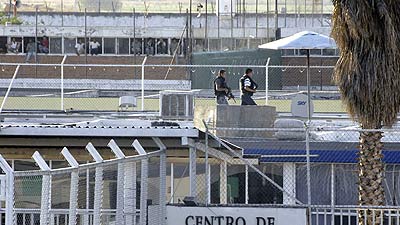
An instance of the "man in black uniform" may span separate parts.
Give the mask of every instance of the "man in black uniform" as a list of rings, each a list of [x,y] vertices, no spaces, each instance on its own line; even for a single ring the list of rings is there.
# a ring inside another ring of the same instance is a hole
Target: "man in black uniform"
[[[228,86],[227,85],[225,78],[226,78],[226,71],[224,70],[220,70],[217,77],[215,78],[214,83],[214,90],[216,98],[217,104],[222,105],[228,105],[228,102],[226,97],[230,90]]]
[[[248,68],[243,76],[240,78],[239,83],[240,88],[241,92],[241,98],[242,100],[241,105],[257,105],[253,99],[252,98],[253,94],[256,92],[257,86],[257,85],[252,78],[253,73],[252,69]]]

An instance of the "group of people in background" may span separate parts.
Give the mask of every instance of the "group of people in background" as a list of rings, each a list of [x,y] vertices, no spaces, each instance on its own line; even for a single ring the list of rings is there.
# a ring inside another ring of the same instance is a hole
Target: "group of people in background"
[[[243,76],[239,80],[239,86],[241,94],[241,105],[257,105],[255,101],[251,98],[257,91],[258,85],[253,79],[253,69],[247,68]],[[226,70],[220,70],[217,76],[214,80],[214,92],[216,97],[216,101],[218,105],[228,105],[228,99],[234,98],[231,92],[231,88],[228,85],[226,79]]]
[[[87,53],[93,56],[93,55],[97,55],[102,52],[101,51],[100,48],[101,48],[101,44],[95,39],[91,39],[88,44],[89,48],[86,49],[86,44],[83,42],[79,40],[77,42],[75,46],[76,54],[79,56],[83,54],[85,54],[85,48]]]
[[[43,37],[42,37],[40,41],[35,42],[35,40],[30,38],[29,40],[28,38],[28,43],[26,44],[25,53],[26,53],[25,62],[29,62],[33,57],[35,62],[37,62],[37,60],[36,53],[41,53],[48,54],[49,52],[49,42],[48,38],[45,36]],[[21,46],[21,42],[18,41],[14,38],[10,38],[7,42],[5,47],[6,47],[8,53],[13,53],[18,54],[20,51]]]

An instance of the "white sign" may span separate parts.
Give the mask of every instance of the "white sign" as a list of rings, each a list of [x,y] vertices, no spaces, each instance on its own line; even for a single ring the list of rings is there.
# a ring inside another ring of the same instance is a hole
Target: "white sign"
[[[230,0],[217,0],[216,4],[216,8],[217,16],[221,15],[222,16],[230,16],[232,13],[234,16],[234,10],[236,6],[236,1]]]
[[[196,207],[174,206],[167,206],[167,225],[306,225],[306,208],[264,208],[258,207],[254,208],[244,207]]]
[[[306,94],[297,94],[293,99],[292,97],[291,108],[291,112],[293,116],[307,118],[308,116],[308,98]],[[311,117],[314,111],[314,105],[312,101],[311,102],[311,115],[310,115]]]

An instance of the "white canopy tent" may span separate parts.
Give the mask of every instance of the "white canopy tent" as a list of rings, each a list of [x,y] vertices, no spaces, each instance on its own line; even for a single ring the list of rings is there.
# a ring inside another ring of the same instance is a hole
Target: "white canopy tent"
[[[264,49],[280,50],[287,49],[305,49],[307,52],[307,84],[308,106],[308,120],[310,121],[311,117],[310,84],[310,50],[315,49],[331,49],[336,48],[336,43],[333,39],[325,35],[310,31],[302,31],[291,36],[271,42],[264,44],[259,46],[259,48]]]

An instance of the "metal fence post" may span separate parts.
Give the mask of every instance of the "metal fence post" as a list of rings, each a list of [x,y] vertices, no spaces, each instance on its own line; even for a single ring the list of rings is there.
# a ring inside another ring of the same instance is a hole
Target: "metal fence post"
[[[311,205],[312,201],[311,196],[311,178],[310,155],[310,130],[309,125],[308,123],[305,130],[306,132],[306,159],[307,177],[307,202],[309,213],[309,224],[311,224],[311,217],[312,219],[311,210]]]
[[[220,204],[226,204],[228,203],[227,186],[227,161],[225,160],[221,162],[220,167]]]
[[[60,95],[61,99],[61,111],[64,111],[64,64],[66,60],[67,56],[68,55],[64,55],[63,59],[61,63],[61,97]]]
[[[206,126],[205,137],[205,145],[206,149],[205,150],[205,173],[206,195],[206,204],[207,206],[210,202],[210,191],[211,193],[210,186],[210,174],[208,158],[208,132],[208,126]]]
[[[42,171],[47,173],[42,175],[42,182],[41,199],[40,220],[40,225],[48,225],[50,221],[51,217],[50,218],[51,197],[51,175],[50,173],[51,169],[42,157],[38,151],[37,151],[31,156],[38,165]]]
[[[124,218],[124,171],[125,173],[124,167],[124,163],[120,162],[117,167],[117,190],[116,211],[116,223],[119,224],[123,224]],[[124,159],[125,155],[114,140],[112,139],[107,145],[111,150],[114,154],[117,159]]]
[[[146,56],[143,61],[141,67],[141,71],[142,69],[141,74],[141,110],[144,111],[145,104],[144,103],[145,98],[144,100],[145,95],[144,97],[145,92],[144,87],[145,89],[144,81],[145,83],[145,64],[147,60],[147,56]]]
[[[159,167],[160,179],[159,201],[160,211],[160,225],[165,225],[166,221],[165,219],[166,217],[166,175],[167,177],[166,170],[166,160],[167,162],[166,152],[167,148],[161,140],[160,138],[156,137],[152,139],[157,145],[162,152],[160,155],[160,163]]]
[[[125,172],[124,187],[124,208],[125,220],[126,224],[131,224],[135,225],[136,223],[136,175],[137,177],[136,170],[136,163],[134,162],[129,162],[125,164],[124,168]]]
[[[140,203],[140,225],[147,225],[147,208],[148,188],[148,166],[149,162],[147,158],[141,160],[141,182]],[[133,142],[133,144],[132,145],[138,153],[138,154],[146,157],[147,153],[137,139]]]
[[[174,186],[174,163],[171,162],[170,165],[170,194],[171,192],[170,197],[170,201],[169,201],[172,205],[174,202],[174,191],[175,193]]]
[[[266,101],[265,105],[268,105],[268,101],[269,89],[269,68],[270,58],[268,58],[268,59],[265,66],[265,86],[266,90],[265,97],[265,103]]]
[[[5,208],[6,206],[5,213],[5,224],[8,225],[14,225],[15,223],[14,201],[14,171],[12,168],[3,157],[4,156],[0,155],[0,166],[2,170],[6,173],[6,203]]]
[[[1,114],[3,110],[5,106],[5,104],[6,102],[12,87],[17,75],[20,68],[20,65],[18,65],[15,70],[12,78],[5,95],[3,99],[2,103],[0,107],[0,112]]]
[[[95,169],[95,178],[94,195],[94,199],[93,218],[93,224],[101,224],[101,213],[103,198],[103,167],[99,165]]]
[[[101,224],[101,214],[103,199],[103,169],[102,165],[97,165],[95,169],[95,177],[94,196],[93,217],[93,224]],[[95,162],[99,164],[103,162],[103,158],[101,156],[91,143],[88,143],[86,147],[86,148],[95,161]]]
[[[248,204],[249,200],[249,187],[248,189],[249,183],[249,167],[246,163],[245,168],[245,204]]]
[[[142,160],[141,161],[141,183],[140,202],[140,225],[147,225],[147,208],[148,188],[148,159],[144,159]]]
[[[77,218],[78,198],[79,175],[79,173],[78,169],[79,165],[75,158],[72,155],[67,148],[64,148],[61,152],[61,153],[68,162],[68,164],[72,167],[76,169],[71,172],[70,192],[69,209],[69,220],[68,224],[71,225],[75,225],[76,223]]]
[[[70,192],[70,196],[69,219],[69,225],[75,225],[76,223],[77,218],[78,198],[78,194],[79,176],[77,168],[76,170],[72,171],[71,174],[71,183]]]
[[[165,219],[166,217],[166,175],[167,177],[166,170],[166,160],[167,162],[166,152],[164,151],[160,156],[160,200],[160,221],[160,225],[165,225],[166,221]]]
[[[197,164],[196,159],[196,148],[192,147],[190,147],[189,152],[189,162],[190,166],[189,170],[189,174],[190,184],[189,182],[190,190],[190,196],[195,197],[197,197],[197,190],[196,185],[197,187],[196,180],[197,172],[196,168]]]

